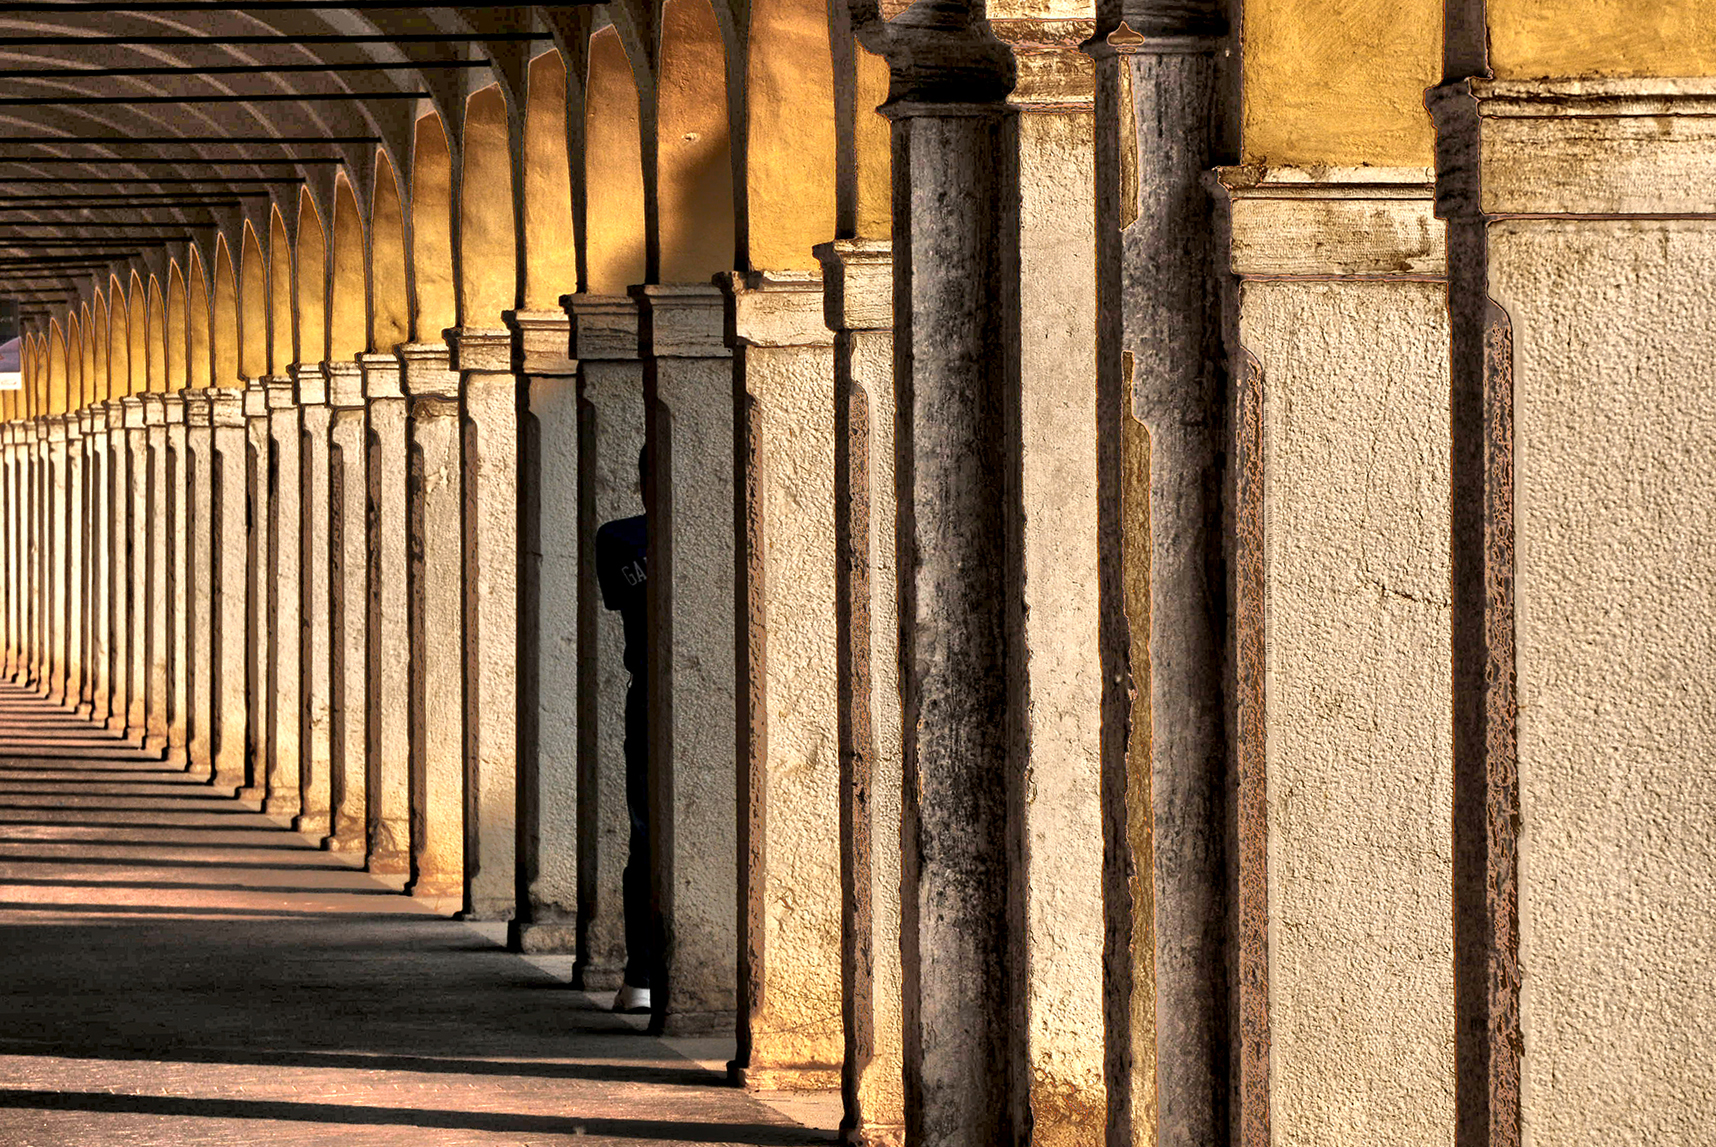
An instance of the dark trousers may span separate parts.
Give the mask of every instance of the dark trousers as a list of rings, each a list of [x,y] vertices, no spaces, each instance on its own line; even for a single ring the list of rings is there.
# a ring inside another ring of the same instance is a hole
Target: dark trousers
[[[648,730],[646,687],[640,675],[634,677],[627,693],[624,750],[626,762],[627,800],[630,817],[629,858],[623,873],[624,924],[627,956],[624,974],[625,984],[649,989],[657,959],[657,928],[652,907],[651,848],[649,825]]]

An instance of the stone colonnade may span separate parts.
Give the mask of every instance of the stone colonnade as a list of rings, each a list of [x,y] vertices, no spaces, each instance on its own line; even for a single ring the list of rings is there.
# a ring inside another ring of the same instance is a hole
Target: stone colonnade
[[[1664,1142],[1716,1118],[1686,1047],[1709,1048],[1708,728],[1709,422],[1680,369],[1710,342],[1710,79],[1553,79],[1505,14],[1406,42],[1377,69],[1362,49],[1330,90],[1409,114],[1388,129],[1311,121],[1296,45],[1322,40],[1311,0],[1248,4],[1242,108],[1235,34],[1214,2],[994,11],[951,0],[907,8],[671,0],[538,15],[557,47],[420,106],[403,136],[198,241],[82,278],[79,304],[31,319],[22,391],[0,396],[5,672],[281,819],[440,910],[506,922],[520,951],[575,953],[578,985],[612,991],[624,961],[620,876],[627,850],[622,633],[594,578],[598,526],[647,512],[652,916],[664,942],[651,1022],[659,1032],[735,1032],[731,1081],[754,1089],[842,1088],[850,1142],[922,1144],[1511,1143],[1603,1141],[1593,1126]],[[1424,0],[1395,0],[1402,27],[1435,27]]]

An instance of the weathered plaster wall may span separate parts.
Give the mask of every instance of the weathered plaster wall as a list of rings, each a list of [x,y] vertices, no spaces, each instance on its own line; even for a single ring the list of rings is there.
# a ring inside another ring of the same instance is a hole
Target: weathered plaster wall
[[[1490,62],[1497,78],[1684,76],[1716,75],[1716,10],[1705,0],[1649,0],[1643,4],[1626,0],[1488,0]]]
[[[1243,152],[1247,162],[1270,164],[1337,164],[1424,165],[1430,161],[1434,135],[1422,102],[1424,90],[1436,83],[1441,71],[1442,0],[1252,0],[1244,7],[1244,86]]]
[[[1716,1118],[1716,1071],[1707,1053],[1716,1023],[1716,993],[1709,974],[1716,952],[1709,911],[1716,894],[1716,848],[1709,827],[1716,800],[1716,700],[1711,633],[1716,626],[1716,476],[1706,463],[1715,433],[1707,373],[1688,368],[1716,351],[1709,318],[1716,310],[1716,230],[1709,221],[1544,221],[1505,222],[1491,227],[1490,292],[1512,319],[1515,353],[1516,578],[1524,1059],[1523,1125],[1538,1145],[1657,1144],[1703,1142]]]
[[[1453,1104],[1448,543],[1448,331],[1441,283],[1272,282],[1246,284],[1241,337],[1262,365],[1265,414],[1269,855],[1273,1120],[1276,1143],[1296,1145],[1358,1142],[1418,1147],[1453,1142]]]

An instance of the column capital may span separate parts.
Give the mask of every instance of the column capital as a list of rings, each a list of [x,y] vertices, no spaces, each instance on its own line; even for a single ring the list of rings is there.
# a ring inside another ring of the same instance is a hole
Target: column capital
[[[364,402],[363,389],[363,370],[355,359],[351,361],[331,361],[324,364],[327,383],[327,401],[330,406],[343,409],[361,408]]]
[[[185,402],[181,392],[169,392],[161,396],[162,417],[165,425],[184,425],[186,419]]]
[[[184,390],[182,397],[186,426],[198,428],[209,428],[212,424],[209,391],[201,388]]]
[[[205,392],[209,403],[210,423],[216,427],[241,428],[245,425],[246,405],[246,391],[238,388],[211,388]]]
[[[822,264],[825,282],[824,299],[824,321],[831,331],[886,330],[893,327],[893,287],[892,246],[889,240],[847,239],[816,246],[813,251]]]
[[[726,299],[721,289],[712,282],[708,284],[643,285],[631,287],[631,295],[638,303],[640,314],[640,353],[664,358],[714,358],[732,356],[725,339]]]
[[[158,392],[146,392],[139,396],[142,406],[144,424],[151,427],[165,425],[164,405],[163,396]]]
[[[766,347],[831,345],[832,333],[824,320],[824,281],[817,271],[770,271],[731,272],[716,278],[729,303],[728,329],[733,345]]]
[[[357,355],[356,360],[361,373],[364,395],[367,400],[390,398],[403,399],[405,394],[401,384],[402,366],[399,356],[394,353],[367,352]]]
[[[449,349],[449,367],[460,372],[513,373],[513,334],[509,328],[454,327],[446,329],[443,334]]]
[[[268,390],[266,377],[248,378],[242,393],[243,409],[247,418],[266,417],[268,409]]]
[[[407,343],[397,348],[397,355],[402,365],[403,388],[407,396],[413,398],[424,397],[458,399],[461,388],[461,374],[449,369],[450,351],[446,343]]]
[[[288,369],[296,390],[296,400],[300,406],[321,405],[328,401],[328,381],[326,368],[328,363],[314,362],[291,364]]]
[[[290,409],[297,405],[295,386],[292,378],[287,376],[270,376],[266,378],[268,408],[272,411]]]
[[[569,357],[577,361],[617,361],[636,360],[639,356],[639,311],[637,301],[629,296],[618,296],[578,293],[561,296],[560,300],[570,321]]]
[[[1221,0],[1125,0],[1118,11],[1099,16],[1091,38],[1081,46],[1084,51],[1095,59],[1111,58],[1117,55],[1158,55],[1209,54],[1225,46],[1231,30]]]
[[[519,373],[534,376],[568,376],[576,374],[578,364],[571,354],[571,321],[567,311],[536,311],[515,310],[503,312],[503,317],[514,338],[513,359]]]
[[[44,419],[45,439],[51,443],[63,443],[66,439],[66,417],[62,415],[53,415]]]
[[[1000,112],[1017,79],[1013,52],[990,30],[981,5],[970,0],[921,0],[890,20],[884,17],[878,0],[849,0],[852,26],[863,45],[886,60],[891,73],[888,99],[879,110],[893,119],[924,115],[973,114],[981,111]]]
[[[139,429],[148,425],[147,411],[145,403],[141,396],[128,396],[119,400],[122,412],[123,426],[128,429]]]
[[[1080,49],[1095,38],[1097,24],[1094,19],[991,19],[989,23],[992,33],[1013,51],[1018,78],[1007,102],[1018,109],[1040,112],[1076,111],[1093,109],[1095,98],[1095,62]]]

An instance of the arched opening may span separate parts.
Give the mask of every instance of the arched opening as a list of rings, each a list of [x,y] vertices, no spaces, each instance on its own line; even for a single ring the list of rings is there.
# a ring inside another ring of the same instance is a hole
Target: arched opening
[[[166,393],[172,386],[169,375],[168,325],[166,302],[157,275],[150,274],[146,337],[147,389],[154,393]]]
[[[238,370],[241,381],[261,378],[269,372],[268,353],[269,343],[267,293],[268,275],[260,240],[250,221],[245,219],[240,258],[238,294],[239,355]]]
[[[64,332],[58,318],[51,318],[49,325],[47,384],[45,408],[49,415],[66,414],[68,398],[68,380],[67,349]]]
[[[494,329],[502,326],[501,313],[518,304],[517,226],[513,193],[513,165],[509,139],[506,101],[498,85],[492,85],[472,95],[467,102],[460,182],[459,213],[460,323],[466,327]]]
[[[313,197],[307,187],[300,190],[296,253],[294,262],[296,311],[298,330],[297,361],[305,364],[323,361],[327,350],[327,244],[325,228]]]
[[[810,0],[751,0],[746,59],[744,174],[745,181],[744,266],[758,269],[815,270],[818,264],[812,248],[834,237],[836,225],[836,136],[833,59],[828,5]]]
[[[439,115],[432,113],[417,120],[411,177],[412,265],[417,307],[413,316],[413,339],[423,343],[440,341],[443,332],[457,323],[457,306],[453,269],[452,227],[452,165],[447,137]]]
[[[349,362],[368,348],[368,274],[363,223],[353,189],[342,172],[336,180],[331,257],[331,294],[329,300],[328,362]]]
[[[666,0],[662,10],[658,105],[657,209],[659,245],[657,281],[665,283],[707,283],[716,274],[735,267],[735,217],[724,45],[719,25],[709,0]]]
[[[166,301],[165,350],[165,392],[182,390],[188,383],[189,323],[187,286],[184,274],[177,259],[169,262],[169,277]]]
[[[638,84],[617,29],[609,25],[590,37],[585,100],[585,149],[582,159],[585,166],[586,204],[584,231],[586,242],[586,280],[582,289],[594,295],[624,295],[628,287],[646,281],[646,233]]]
[[[123,285],[116,274],[109,279],[108,357],[110,386],[109,395],[111,399],[123,398],[132,393],[131,364],[131,323]]]
[[[294,263],[292,249],[284,219],[277,206],[271,210],[268,258],[269,273],[268,290],[268,375],[275,377],[285,377],[288,366],[297,359],[298,336],[294,287]]]
[[[66,412],[73,412],[82,406],[84,334],[84,326],[75,307],[68,309],[65,328],[66,344]]]
[[[187,385],[195,389],[206,389],[212,384],[213,342],[211,334],[211,296],[207,267],[199,247],[193,245],[190,250],[186,283],[187,299]]]
[[[404,219],[398,178],[385,151],[378,151],[371,204],[370,242],[371,246],[370,297],[373,318],[369,349],[387,352],[406,342],[410,336],[409,288]]]
[[[224,235],[217,236],[212,307],[212,324],[210,336],[212,357],[212,385],[223,388],[236,388],[242,385],[240,377],[240,319],[237,283],[231,253]]]
[[[131,272],[127,308],[127,328],[129,379],[128,395],[141,394],[149,388],[149,322],[150,302],[140,273],[135,269]]]
[[[570,163],[567,133],[567,68],[559,50],[539,55],[530,65],[524,132],[524,236],[526,245],[524,307],[529,310],[557,310],[559,296],[577,289],[577,238],[574,225]]]

